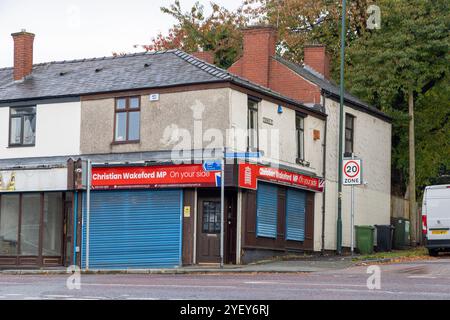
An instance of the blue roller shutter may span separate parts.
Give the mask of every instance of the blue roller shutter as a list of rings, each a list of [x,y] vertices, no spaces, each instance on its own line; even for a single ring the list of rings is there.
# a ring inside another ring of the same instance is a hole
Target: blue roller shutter
[[[287,189],[286,202],[286,240],[304,241],[305,237],[305,221],[306,199],[306,193],[305,191],[289,188],[291,189]]]
[[[278,188],[276,185],[263,183],[258,183],[257,198],[257,209],[256,228],[257,236],[264,237],[272,238],[276,238],[277,234],[277,210]]]
[[[99,191],[91,192],[90,241],[89,269],[115,269],[138,268],[172,267],[179,266],[181,262],[181,222],[182,190],[134,190],[130,191]],[[86,197],[84,193],[83,200],[83,217],[82,268],[86,267]]]

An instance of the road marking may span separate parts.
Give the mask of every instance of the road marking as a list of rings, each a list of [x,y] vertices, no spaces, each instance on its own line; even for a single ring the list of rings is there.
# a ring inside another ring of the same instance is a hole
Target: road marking
[[[399,291],[377,290],[373,290],[365,289],[367,290],[347,289],[342,289],[326,288],[322,289],[308,288],[289,288],[283,290],[292,291],[316,291],[321,292],[325,291],[332,292],[338,292],[342,293],[346,292],[351,293],[369,293],[384,294],[399,295],[406,296],[410,295],[419,296],[436,296],[441,298],[444,296],[450,297],[450,294],[442,292],[409,292]]]
[[[303,283],[293,282],[287,283],[283,282],[255,281],[254,281],[243,282],[246,284],[259,284],[266,285],[264,284],[270,285],[274,284],[281,285],[302,286],[332,286],[351,287],[367,287],[366,285],[352,284],[340,284],[320,283]]]
[[[25,294],[5,294],[5,296],[22,296]]]
[[[415,279],[415,278],[424,279],[437,279],[437,277],[424,275],[425,276],[408,276],[408,278]]]
[[[68,295],[45,295],[43,296],[54,298],[69,298],[74,296]]]
[[[190,285],[174,285],[166,284],[162,285],[138,284],[115,284],[107,283],[109,284],[93,283],[84,283],[81,285],[86,286],[100,286],[121,287],[160,287],[165,288],[169,287],[176,288],[201,288],[205,289],[205,288],[226,289],[235,289],[238,287],[234,286],[212,286]]]
[[[159,298],[155,298],[139,297],[130,297],[125,300],[159,300]]]

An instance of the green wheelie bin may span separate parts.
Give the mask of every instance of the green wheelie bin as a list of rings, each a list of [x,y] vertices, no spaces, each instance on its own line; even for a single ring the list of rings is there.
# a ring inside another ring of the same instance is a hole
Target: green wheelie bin
[[[361,226],[355,226],[355,233],[356,247],[357,251],[361,254],[371,254],[373,253],[374,243],[374,232],[375,228],[372,226],[363,225]]]

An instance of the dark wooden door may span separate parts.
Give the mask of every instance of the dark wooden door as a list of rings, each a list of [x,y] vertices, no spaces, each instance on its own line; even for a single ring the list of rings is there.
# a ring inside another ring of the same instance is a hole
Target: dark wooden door
[[[220,263],[220,232],[221,228],[220,223],[221,215],[220,217],[221,207],[220,198],[199,198],[198,203],[198,214],[197,237],[197,263]]]

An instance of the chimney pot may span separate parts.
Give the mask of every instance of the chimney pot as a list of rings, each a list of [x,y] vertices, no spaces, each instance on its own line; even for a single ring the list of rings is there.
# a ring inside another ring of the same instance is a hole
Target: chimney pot
[[[33,45],[35,34],[27,32],[23,29],[19,32],[11,34],[13,38],[14,42],[14,80],[16,81],[24,79],[27,75],[31,74],[33,65]]]

